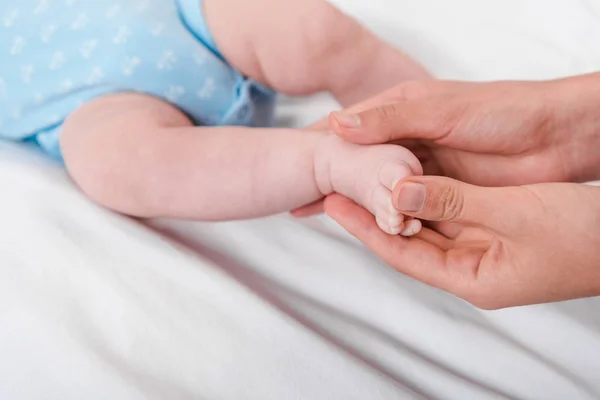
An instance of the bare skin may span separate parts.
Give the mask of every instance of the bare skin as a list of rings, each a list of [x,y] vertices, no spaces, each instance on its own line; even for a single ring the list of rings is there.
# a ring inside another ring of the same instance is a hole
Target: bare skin
[[[402,214],[392,207],[391,192],[396,182],[408,176],[423,173],[420,164],[410,151],[395,145],[362,146],[345,142],[323,130],[256,129],[232,127],[194,127],[184,114],[166,102],[140,94],[115,94],[91,102],[72,114],[64,123],[61,145],[66,165],[72,177],[85,193],[101,205],[132,216],[181,218],[201,220],[225,220],[258,217],[290,210],[318,200],[331,193],[342,193],[367,209],[376,217],[380,227],[389,234],[413,235],[420,229],[420,223],[405,223]],[[331,91],[343,105],[347,105],[407,79],[424,79],[429,77],[422,68],[323,0],[296,1],[264,0],[250,4],[243,0],[204,0],[205,14],[219,48],[230,63],[242,73],[283,93],[294,95]],[[268,19],[248,16],[269,8]]]
[[[426,222],[426,228],[412,238],[392,237],[382,234],[371,215],[353,202],[336,194],[326,200],[327,213],[398,271],[459,296],[481,308],[490,309],[567,300],[600,295],[600,188],[571,182],[600,179],[600,121],[597,110],[600,106],[600,73],[547,82],[507,82],[485,83],[441,82],[413,83],[398,86],[371,100],[367,106],[346,111],[357,124],[349,128],[343,121],[348,115],[333,115],[330,121],[332,130],[341,136],[357,143],[379,143],[411,140],[414,148],[421,148],[426,170],[444,173],[459,180],[436,176],[406,178],[394,188],[393,201],[397,210]]]

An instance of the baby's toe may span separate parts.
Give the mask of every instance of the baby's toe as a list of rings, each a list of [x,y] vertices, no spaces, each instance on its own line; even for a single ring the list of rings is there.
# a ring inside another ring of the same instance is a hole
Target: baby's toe
[[[402,222],[392,221],[387,217],[376,216],[376,220],[379,227],[382,231],[390,235],[394,235],[395,236],[400,234],[404,229],[404,225]]]
[[[373,214],[382,216],[386,214],[393,215],[399,214],[393,205],[392,200],[392,191],[381,185],[378,185],[373,193],[370,210]]]
[[[391,198],[391,191],[381,185],[374,191],[373,200],[372,212],[376,217],[377,222],[380,228],[385,232],[391,235],[399,235],[404,229],[404,216],[397,211],[393,206]]]
[[[401,235],[407,237],[413,236],[419,233],[422,229],[422,223],[420,220],[416,219],[411,219],[405,221],[403,228],[401,232]]]

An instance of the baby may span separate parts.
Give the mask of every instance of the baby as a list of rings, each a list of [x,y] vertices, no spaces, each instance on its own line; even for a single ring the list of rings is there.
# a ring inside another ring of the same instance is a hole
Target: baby
[[[391,190],[399,179],[422,172],[417,158],[407,150],[397,145],[362,146],[346,143],[325,131],[266,128],[272,123],[276,92],[292,95],[302,95],[329,90],[345,107],[405,80],[429,77],[423,68],[323,0],[1,0],[0,13],[0,138],[36,142],[43,150],[63,161],[74,181],[91,199],[108,208],[136,217],[162,217],[201,220],[226,220],[258,217],[286,211],[314,202],[335,191],[349,197],[374,214],[381,229],[390,234],[414,235],[421,227],[417,221],[407,222],[391,205]]]

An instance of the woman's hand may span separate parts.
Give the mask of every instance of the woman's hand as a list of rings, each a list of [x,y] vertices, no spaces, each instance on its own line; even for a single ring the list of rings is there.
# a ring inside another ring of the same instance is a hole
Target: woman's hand
[[[374,98],[367,100],[348,109],[347,112],[354,113],[360,113],[378,106],[387,102],[392,102],[398,100],[398,93],[394,89],[389,91],[385,92]],[[313,216],[324,212],[324,200],[319,200],[319,201],[291,211],[292,215],[298,218],[303,218]],[[322,131],[329,129],[329,119],[325,118],[308,127],[309,130]]]
[[[484,186],[500,186],[546,182],[578,182],[600,178],[600,73],[561,80],[544,82],[518,82],[472,83],[435,81],[409,82],[392,89],[366,103],[377,107],[358,113],[352,110],[331,114],[329,128],[342,138],[360,144],[369,144],[400,141],[412,150],[422,159],[426,175],[442,175]],[[358,109],[366,110],[365,104]]]
[[[444,177],[414,177],[401,181],[394,193],[395,207],[408,215],[433,222],[416,237],[389,236],[379,229],[372,215],[350,201],[338,195],[331,196],[326,202],[327,213],[386,262],[400,272],[461,297],[481,308],[490,309],[566,300],[600,295],[600,188],[578,184],[561,183],[499,188],[477,187]]]

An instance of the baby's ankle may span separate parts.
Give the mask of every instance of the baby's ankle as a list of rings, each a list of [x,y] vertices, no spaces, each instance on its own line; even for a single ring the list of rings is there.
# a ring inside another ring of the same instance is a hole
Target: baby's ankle
[[[338,158],[340,150],[341,139],[331,133],[327,133],[322,136],[315,147],[315,150],[313,154],[313,160],[315,180],[317,187],[323,196],[326,196],[333,193],[335,190],[332,174],[335,168],[336,158]]]

